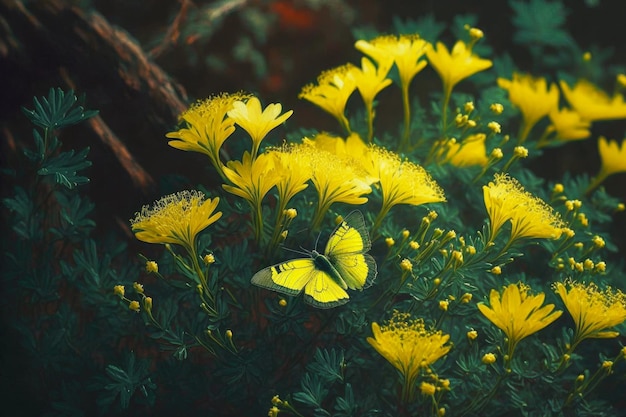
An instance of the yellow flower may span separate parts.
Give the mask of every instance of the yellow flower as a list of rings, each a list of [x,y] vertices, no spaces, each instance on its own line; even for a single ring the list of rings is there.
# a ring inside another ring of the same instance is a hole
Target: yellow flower
[[[261,104],[258,98],[253,96],[247,99],[247,101],[240,100],[233,102],[233,109],[226,114],[237,124],[245,130],[250,136],[253,142],[252,154],[253,158],[257,156],[261,141],[263,140],[268,133],[282,123],[294,113],[290,110],[281,115],[282,107],[280,103],[269,104],[265,109],[261,109]]]
[[[510,284],[502,290],[502,292],[492,289],[490,293],[490,307],[483,303],[478,303],[478,308],[483,315],[504,332],[508,339],[508,360],[510,361],[516,346],[522,339],[533,334],[546,327],[560,317],[562,311],[553,311],[555,306],[551,304],[543,305],[545,298],[544,292],[532,296],[530,287],[522,283]]]
[[[342,203],[354,205],[365,204],[369,200],[363,195],[371,193],[370,180],[361,166],[354,162],[318,148],[308,143],[294,145],[292,150],[302,162],[311,168],[311,180],[318,194],[318,204],[311,228],[317,230],[330,206],[335,203]]]
[[[158,265],[156,261],[147,261],[146,264],[146,272],[151,273],[158,273]]]
[[[205,200],[205,196],[199,191],[183,191],[174,194],[168,195],[155,202],[152,208],[144,206],[140,212],[136,213],[135,217],[131,222],[132,229],[137,239],[148,243],[175,244],[181,245],[189,251],[195,250],[195,241],[198,234],[221,217],[221,212],[214,212],[219,202],[219,197]]]
[[[591,134],[590,130],[591,122],[587,120],[582,119],[581,115],[577,112],[566,108],[560,109],[554,108],[549,115],[552,124],[548,128],[548,133],[552,132],[556,132],[556,140],[564,141],[579,140],[588,138]]]
[[[564,95],[569,103],[580,115],[582,119],[590,121],[618,119],[626,118],[626,104],[621,94],[615,94],[611,99],[606,93],[590,82],[580,78],[572,89],[566,82],[561,81],[560,85]]]
[[[288,203],[295,195],[308,187],[307,183],[312,174],[310,166],[306,162],[308,161],[302,161],[297,152],[291,152],[293,145],[284,145],[283,147],[270,150],[267,154],[274,158],[274,165],[276,174],[279,178],[276,184],[278,192],[278,210],[281,212],[286,209]]]
[[[403,399],[407,400],[412,397],[414,385],[420,371],[427,371],[430,365],[447,354],[452,347],[448,343],[450,336],[439,331],[427,330],[422,319],[412,319],[408,313],[401,313],[395,310],[390,320],[385,324],[381,326],[377,323],[372,323],[373,338],[368,336],[367,340],[370,345],[402,374],[404,380],[403,387]]]
[[[594,189],[604,181],[609,176],[616,173],[626,172],[626,139],[622,140],[621,146],[617,141],[608,140],[604,137],[600,137],[598,141],[598,147],[601,159],[601,167],[599,172],[592,180],[586,191],[587,193]]]
[[[562,232],[564,224],[560,217],[547,203],[523,189],[519,182],[505,174],[496,174],[494,182],[490,182],[488,186],[483,186],[484,201],[490,220],[491,228],[490,241],[494,240],[504,223],[510,220],[512,225],[511,234],[509,240],[511,242],[521,238],[559,238]]]
[[[138,301],[131,301],[129,304],[129,309],[138,313],[140,310],[140,305]]]
[[[422,39],[417,35],[386,35],[375,38],[372,41],[358,40],[355,45],[356,48],[376,61],[378,65],[384,64],[390,56],[397,67],[400,78],[401,85],[409,85],[412,80],[427,64],[426,60],[421,60],[427,49],[431,47],[430,43]]]
[[[478,165],[482,167],[486,166],[489,160],[486,154],[486,148],[485,141],[487,136],[483,133],[479,133],[470,135],[464,139],[462,143],[453,142],[448,144],[448,150],[445,161],[457,167],[465,167]]]
[[[178,139],[167,142],[171,146],[181,150],[198,152],[206,154],[221,175],[223,165],[219,156],[219,151],[225,141],[235,130],[233,119],[227,117],[227,112],[232,109],[234,102],[248,98],[248,94],[241,93],[229,94],[224,93],[193,104],[189,109],[179,117],[185,125],[177,131],[168,133],[165,137]]]
[[[122,285],[117,285],[115,286],[114,287],[114,294],[118,295],[121,298],[123,298],[125,294],[125,287]]]
[[[436,392],[436,386],[430,383],[426,382],[422,382],[420,385],[420,390],[422,394],[422,395],[429,396],[433,396]]]
[[[437,42],[435,49],[427,49],[426,54],[431,65],[439,75],[442,80],[444,87],[444,94],[449,94],[458,82],[492,66],[492,61],[487,59],[483,59],[472,53],[472,49],[462,41],[458,40],[450,52],[446,46],[441,42]]]
[[[482,358],[482,362],[487,365],[490,365],[496,362],[496,355],[492,353],[486,353]]]
[[[375,66],[372,61],[363,56],[361,68],[355,68],[353,72],[357,87],[365,105],[366,109],[368,124],[368,141],[371,142],[373,137],[373,120],[375,115],[373,107],[375,98],[377,94],[392,83],[391,79],[387,78],[390,69],[393,64],[393,59],[388,57],[380,62]]]
[[[610,286],[602,290],[594,283],[587,284],[568,280],[563,283],[555,283],[554,289],[563,301],[574,321],[576,328],[573,342],[570,350],[573,351],[576,345],[586,338],[614,338],[620,334],[616,331],[606,330],[621,324],[626,320],[626,295],[618,289],[614,291]]]
[[[348,100],[356,88],[356,82],[353,73],[356,68],[353,64],[347,64],[323,72],[317,79],[317,85],[311,84],[305,86],[302,90],[298,97],[309,101],[318,106],[336,118],[347,133],[351,132],[348,120],[345,115],[345,108]]]
[[[224,167],[224,174],[233,185],[223,184],[222,187],[228,192],[238,196],[248,201],[253,211],[252,221],[256,239],[259,243],[262,236],[263,223],[261,203],[266,194],[279,182],[280,176],[276,174],[274,166],[274,159],[271,155],[265,154],[261,154],[255,159],[246,151],[243,156],[242,161],[229,161],[226,167]]]
[[[512,81],[502,78],[498,78],[497,82],[500,87],[508,91],[510,102],[519,109],[523,117],[523,121],[518,138],[518,143],[523,143],[536,123],[555,109],[558,109],[559,91],[556,84],[552,83],[548,86],[546,79],[541,77],[537,78],[527,74],[514,73]]]

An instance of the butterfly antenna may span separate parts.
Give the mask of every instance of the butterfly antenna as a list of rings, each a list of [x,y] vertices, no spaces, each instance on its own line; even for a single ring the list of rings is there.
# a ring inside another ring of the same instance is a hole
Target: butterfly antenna
[[[300,250],[293,249],[285,246],[282,246],[282,249],[299,254],[300,255],[305,255],[309,256],[311,254],[307,250],[301,247],[300,246]]]

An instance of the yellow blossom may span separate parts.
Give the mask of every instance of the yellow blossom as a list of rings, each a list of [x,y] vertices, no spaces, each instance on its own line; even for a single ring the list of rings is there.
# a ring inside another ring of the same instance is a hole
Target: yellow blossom
[[[587,284],[568,280],[563,283],[556,283],[553,288],[563,301],[574,321],[576,328],[573,342],[570,351],[574,350],[575,346],[583,340],[589,338],[613,338],[619,335],[618,331],[607,330],[622,323],[626,320],[626,295],[619,289],[615,290],[607,286],[603,291],[594,283]]]
[[[447,300],[440,300],[439,303],[439,309],[443,311],[447,311],[449,306],[449,301]]]
[[[318,106],[336,118],[347,133],[351,132],[350,126],[348,120],[345,115],[345,108],[348,100],[356,88],[356,82],[353,73],[356,68],[353,64],[347,64],[323,72],[317,79],[317,85],[310,84],[304,87],[298,97],[309,101]]]
[[[474,340],[478,337],[478,333],[477,331],[472,329],[473,330],[468,331],[466,335],[469,340]]]
[[[496,362],[496,355],[492,353],[486,353],[482,358],[482,362],[487,365],[490,365]]]
[[[391,237],[387,237],[385,240],[386,245],[389,247],[391,247],[395,245],[395,240]]]
[[[427,371],[432,364],[448,353],[452,346],[448,343],[450,336],[439,331],[426,329],[423,319],[411,319],[410,314],[394,311],[390,320],[385,324],[372,323],[373,338],[368,336],[367,340],[370,345],[402,374],[404,380],[403,387],[403,399],[408,400],[412,398],[414,386],[420,371]]]
[[[142,294],[144,293],[144,289],[142,284],[135,282],[134,281],[133,286],[134,289],[137,293]]]
[[[232,109],[234,102],[248,98],[250,95],[241,93],[223,94],[200,101],[194,104],[180,116],[181,122],[185,122],[178,131],[168,133],[165,137],[177,139],[167,142],[171,146],[181,150],[198,152],[206,154],[221,176],[223,164],[220,159],[219,152],[225,140],[235,131],[234,120],[226,116],[227,112]]]
[[[115,286],[114,287],[114,293],[117,295],[121,298],[123,298],[125,294],[125,287],[122,285],[117,285]]]
[[[444,87],[444,95],[449,95],[456,84],[462,80],[471,76],[492,66],[492,61],[480,58],[472,52],[472,48],[459,39],[453,47],[451,51],[441,42],[437,42],[435,49],[429,49],[425,52],[431,65],[439,75],[442,80]]]
[[[380,62],[375,66],[372,61],[365,57],[362,58],[361,68],[355,68],[353,72],[357,87],[365,105],[368,123],[368,142],[372,143],[373,133],[373,120],[375,115],[374,110],[374,100],[377,94],[392,83],[391,79],[387,78],[390,69],[393,64],[393,59],[388,57]]]
[[[133,311],[138,312],[140,311],[140,305],[138,301],[131,301],[129,304],[129,309]]]
[[[559,215],[547,203],[523,189],[518,181],[504,174],[496,174],[495,181],[483,186],[484,196],[484,202],[490,219],[491,227],[490,241],[492,241],[499,232],[503,224],[510,220],[512,225],[511,234],[509,240],[514,241],[521,238],[560,238],[564,224]]]
[[[590,128],[591,122],[582,118],[580,114],[577,111],[566,108],[559,109],[555,107],[549,114],[551,124],[546,131],[546,135],[555,132],[555,140],[562,141],[568,141],[587,139],[591,134]]]
[[[400,263],[400,266],[403,271],[412,271],[413,266],[411,261],[408,259],[404,258]]]
[[[203,258],[203,261],[205,265],[210,265],[216,262],[215,257],[213,254],[209,253],[210,254],[206,254]]]
[[[420,390],[422,395],[428,396],[432,396],[435,394],[436,390],[436,386],[430,383],[426,382],[422,382],[420,385]]]
[[[373,146],[370,155],[371,167],[368,171],[372,177],[378,178],[382,197],[382,206],[372,229],[376,230],[386,215],[393,206],[404,204],[415,206],[430,203],[446,201],[443,191],[424,168],[407,160],[402,161],[398,155],[383,148]]]
[[[150,297],[145,297],[143,301],[144,305],[144,309],[149,312],[152,310],[153,302],[152,298]]]
[[[221,217],[222,213],[215,210],[219,202],[219,197],[205,200],[205,195],[198,191],[184,191],[168,195],[155,202],[152,208],[144,206],[140,212],[136,213],[135,217],[131,222],[132,229],[137,239],[147,243],[176,244],[181,245],[189,251],[195,250],[195,241],[198,234]]]
[[[561,81],[560,85],[564,95],[572,108],[576,110],[582,119],[590,121],[620,119],[626,118],[626,102],[621,94],[616,94],[611,98],[606,93],[590,82],[584,79],[579,79],[572,89],[566,82]]]
[[[146,272],[151,273],[158,273],[158,266],[157,262],[153,261],[147,261],[145,266]]]
[[[544,292],[533,296],[530,287],[522,283],[508,285],[501,291],[491,289],[489,300],[490,306],[479,302],[478,307],[482,314],[505,333],[508,339],[508,355],[510,360],[517,345],[522,339],[533,334],[546,327],[562,315],[562,311],[554,311],[554,304],[543,305],[545,298]]]
[[[242,100],[238,100],[233,103],[233,109],[227,112],[228,117],[232,119],[237,124],[249,134],[253,142],[252,153],[253,159],[257,155],[261,142],[269,132],[281,124],[293,114],[292,109],[281,115],[282,107],[280,103],[269,104],[265,109],[262,109],[261,104],[258,98],[253,96],[247,99],[247,101]]]
[[[279,301],[279,305],[282,307],[286,307],[288,303],[287,302],[284,298],[281,298]]]
[[[518,139],[518,143],[523,143],[531,130],[539,120],[546,116],[553,110],[558,108],[559,92],[556,84],[551,83],[549,87],[545,78],[536,78],[526,74],[513,73],[513,80],[509,80],[502,78],[498,78],[497,82],[500,87],[508,91],[511,103],[519,109],[523,116],[523,120]]]
[[[464,293],[461,298],[461,303],[466,304],[470,302],[472,300],[473,296],[471,293]]]
[[[502,272],[502,270],[500,266],[495,266],[489,271],[493,274],[496,275],[500,275]]]
[[[261,203],[266,194],[279,182],[280,176],[276,174],[274,166],[274,158],[266,153],[260,155],[256,158],[246,151],[243,156],[242,161],[230,160],[225,168],[224,166],[224,174],[231,184],[223,184],[222,187],[228,192],[244,199],[250,204],[253,212],[253,216],[252,220],[256,241],[260,242],[262,234],[263,224]]]
[[[487,127],[494,133],[501,133],[501,126],[498,122],[492,121],[487,124]]]
[[[498,115],[502,114],[504,110],[504,106],[500,103],[492,103],[490,106],[490,111],[495,114]]]
[[[621,145],[616,141],[608,140],[604,137],[600,137],[598,141],[598,145],[601,161],[601,167],[599,172],[588,187],[587,192],[593,189],[605,180],[608,176],[622,172],[626,172],[626,139],[622,140]]]
[[[486,148],[485,141],[487,136],[483,133],[478,133],[467,136],[462,143],[452,143],[448,145],[448,150],[445,161],[457,167],[479,166],[483,167],[487,165],[489,159],[486,154]]]
[[[302,160],[298,152],[293,152],[293,145],[284,145],[279,148],[271,149],[267,154],[274,158],[274,171],[278,178],[276,184],[278,195],[278,201],[277,208],[278,212],[283,212],[293,197],[308,187],[308,182],[312,175],[311,167],[307,160]]]

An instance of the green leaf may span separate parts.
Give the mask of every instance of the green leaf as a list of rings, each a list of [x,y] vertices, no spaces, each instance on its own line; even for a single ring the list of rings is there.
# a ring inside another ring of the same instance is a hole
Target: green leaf
[[[562,28],[566,22],[567,11],[559,0],[551,2],[543,0],[519,1],[511,0],[509,3],[515,14],[511,21],[517,30],[513,38],[515,42],[523,45],[536,47],[538,45],[548,46],[556,48],[565,47],[571,47],[575,45],[574,41],[568,33]]]
[[[85,159],[90,148],[86,148],[75,154],[73,150],[61,153],[55,157],[49,158],[38,171],[38,174],[44,176],[53,175],[56,183],[61,184],[72,190],[76,186],[85,184],[89,182],[89,178],[77,174],[78,171],[91,166],[91,162]]]
[[[318,408],[322,408],[321,404],[328,394],[328,390],[324,388],[322,383],[318,375],[306,373],[301,382],[301,387],[302,391],[294,393],[294,399],[306,405]]]
[[[147,361],[135,361],[134,352],[129,355],[125,368],[123,368],[113,365],[106,365],[105,372],[110,382],[104,386],[105,390],[109,391],[109,395],[105,395],[105,400],[100,402],[105,404],[110,400],[118,396],[120,397],[120,404],[123,409],[127,409],[134,394],[138,389],[145,397],[150,399],[156,386],[151,380]]]
[[[79,100],[74,94],[73,89],[66,93],[58,87],[57,89],[51,88],[47,97],[33,98],[34,110],[22,109],[26,116],[30,119],[33,124],[45,129],[58,129],[64,127],[73,125],[96,115],[98,111],[86,110],[80,105],[75,106]]]
[[[349,417],[354,416],[357,410],[357,405],[355,401],[354,394],[350,383],[345,384],[345,393],[343,397],[337,397],[336,402],[335,408],[336,412],[335,416],[340,417]]]
[[[345,364],[343,351],[336,352],[333,348],[329,351],[325,349],[320,349],[318,348],[314,356],[314,361],[307,366],[308,371],[317,375],[327,383],[331,383],[337,380],[343,381],[343,374],[342,370]]]

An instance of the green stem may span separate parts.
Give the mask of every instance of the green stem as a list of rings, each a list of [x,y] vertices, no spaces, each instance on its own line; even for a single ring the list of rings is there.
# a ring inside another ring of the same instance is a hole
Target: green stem
[[[402,83],[401,89],[402,91],[402,99],[404,114],[404,128],[400,150],[407,150],[409,143],[409,139],[411,127],[411,120],[409,96],[409,87],[408,83]]]

